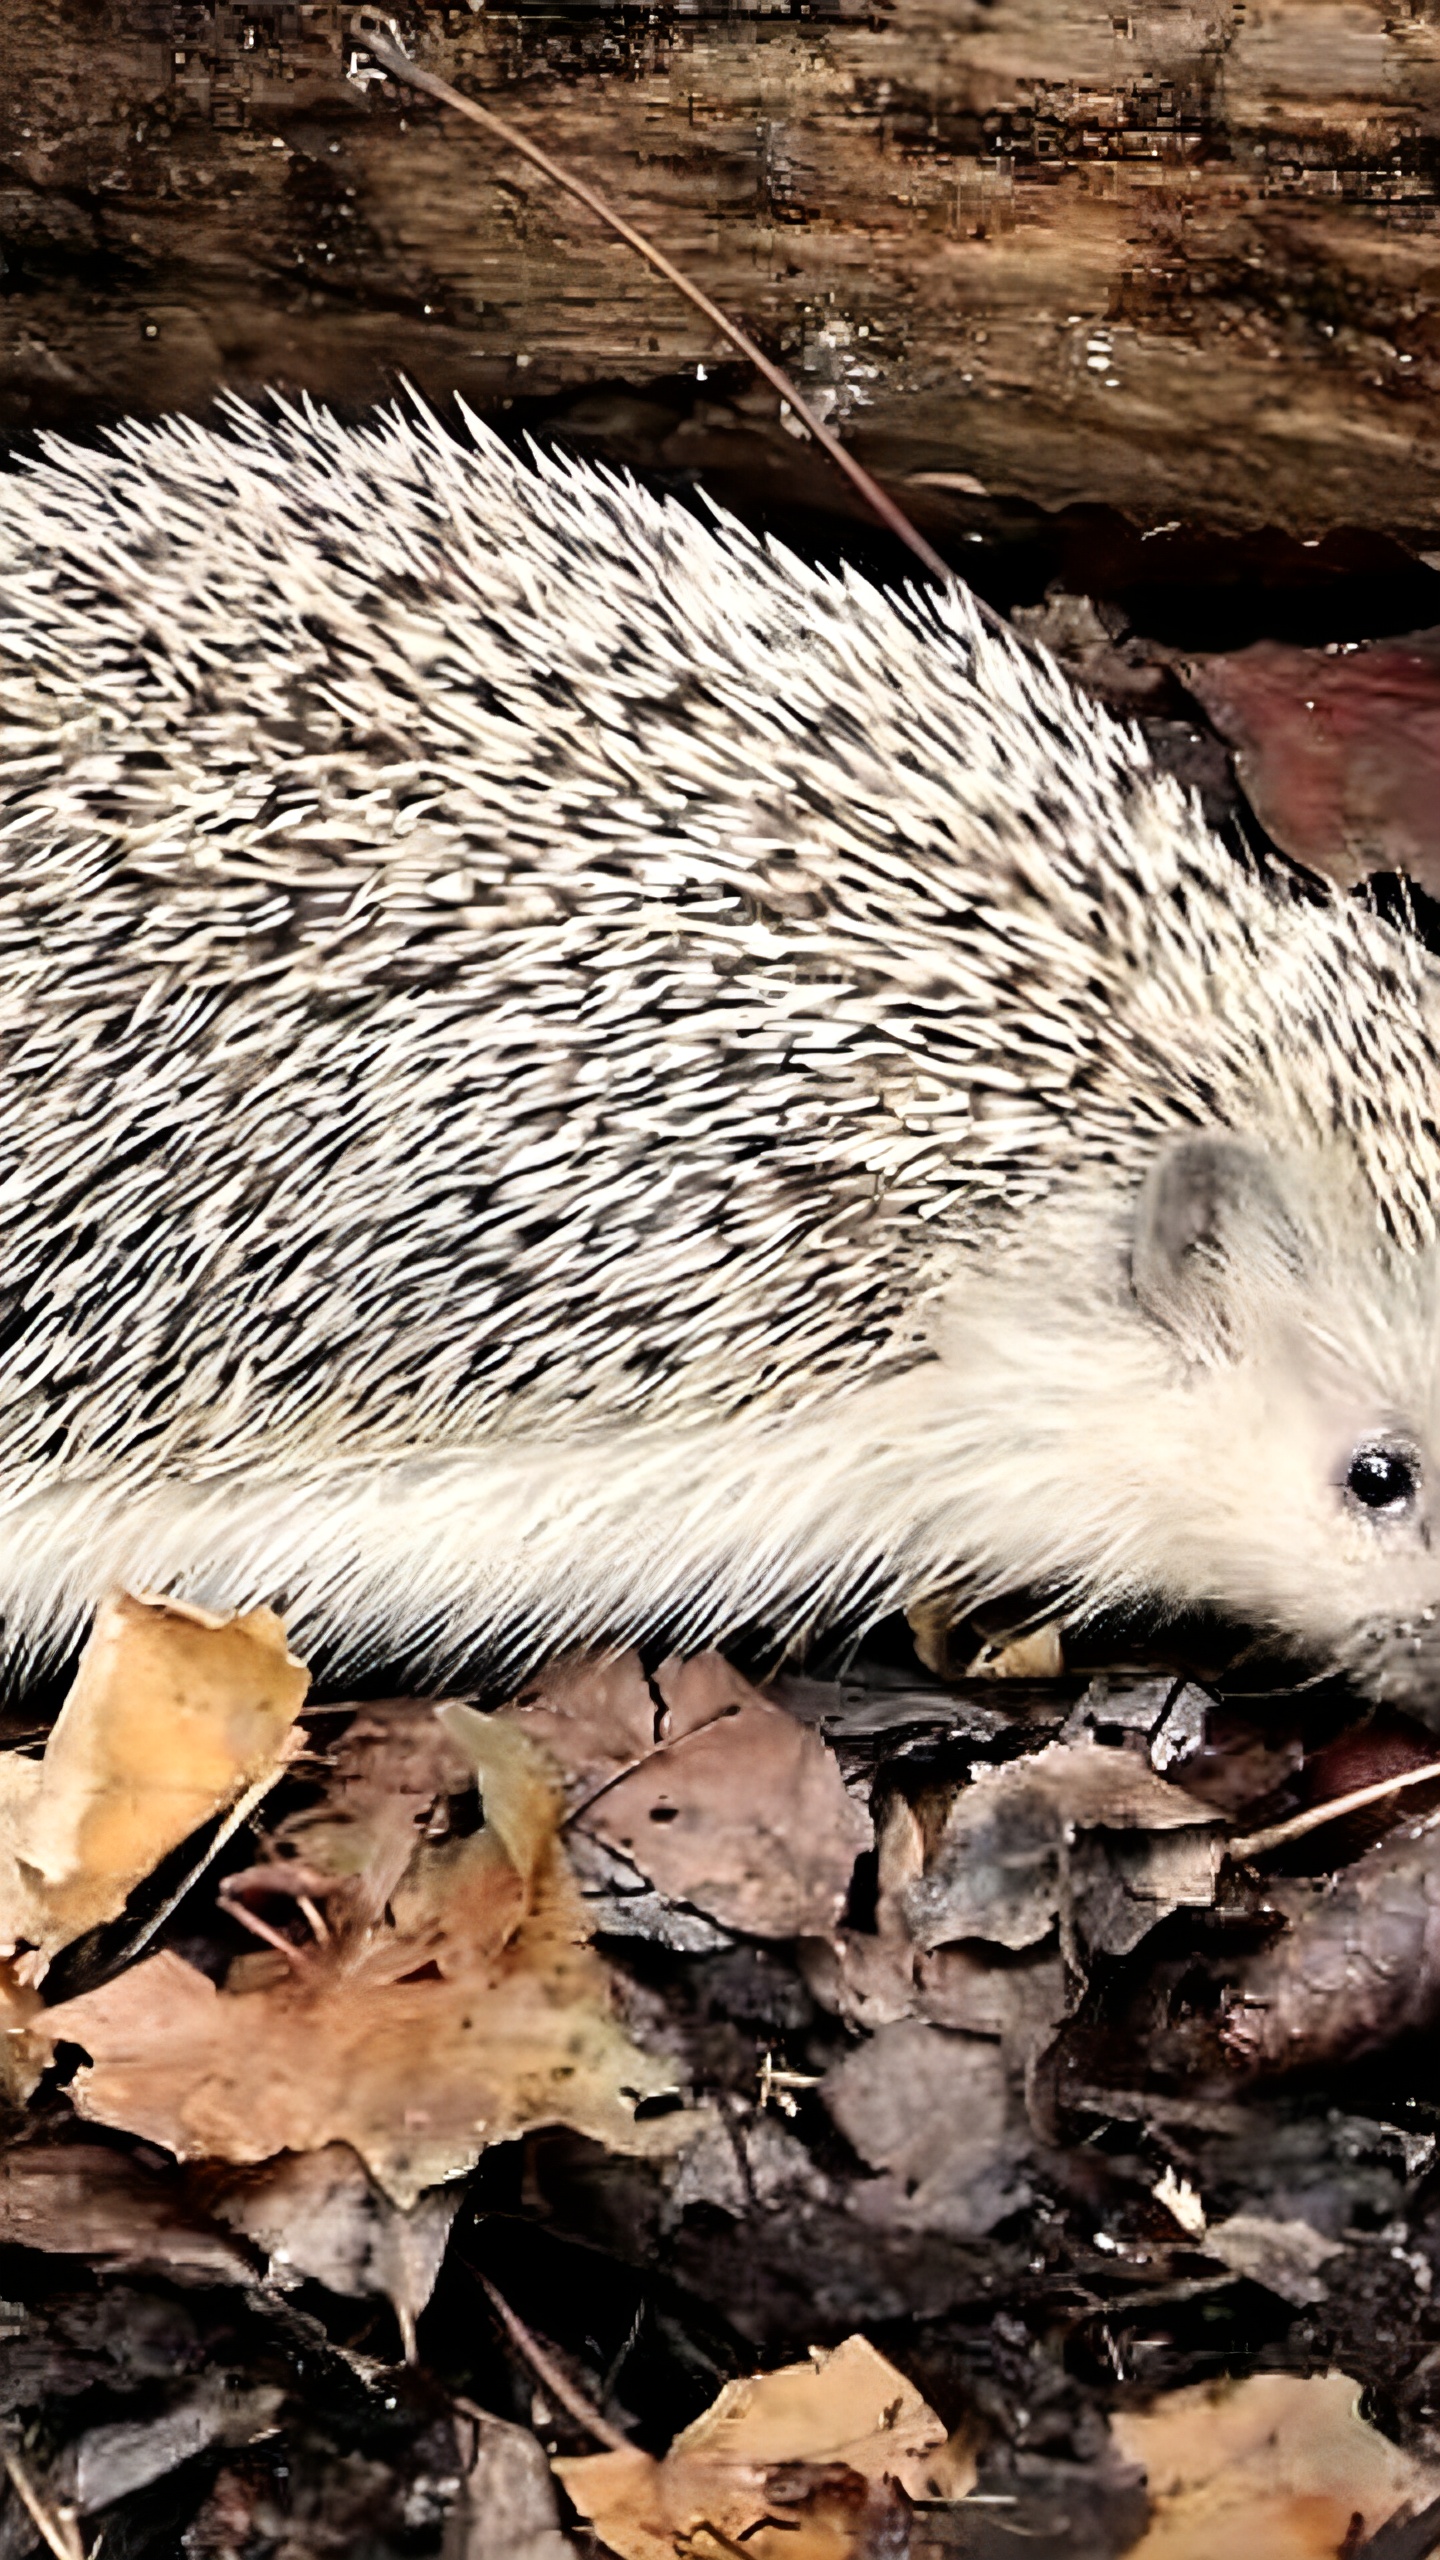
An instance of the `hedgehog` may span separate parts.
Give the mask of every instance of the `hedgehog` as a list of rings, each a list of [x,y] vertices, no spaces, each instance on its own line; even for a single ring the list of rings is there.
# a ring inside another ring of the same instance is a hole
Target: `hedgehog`
[[[1436,971],[1414,934],[1226,847],[1143,742],[951,588],[893,590],[803,561],[706,506],[406,403],[356,426],[280,401],[114,430],[93,450],[54,439],[0,481],[3,867],[0,871],[0,1606],[12,1682],[58,1660],[111,1585],[285,1611],[295,1644],[341,1680],[392,1667],[420,1682],[509,1677],[566,1648],[761,1635],[776,1656],[937,1596],[976,1612],[1020,1591],[1067,1623],[1215,1614],[1423,1712],[1439,1647],[1436,1237],[1440,1074]]]

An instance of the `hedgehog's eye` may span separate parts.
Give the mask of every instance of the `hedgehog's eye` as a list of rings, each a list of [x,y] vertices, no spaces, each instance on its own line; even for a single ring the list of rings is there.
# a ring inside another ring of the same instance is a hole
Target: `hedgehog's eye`
[[[1354,1452],[1346,1478],[1346,1490],[1353,1501],[1371,1513],[1395,1515],[1412,1504],[1418,1488],[1418,1465],[1409,1451],[1391,1444],[1371,1443]]]

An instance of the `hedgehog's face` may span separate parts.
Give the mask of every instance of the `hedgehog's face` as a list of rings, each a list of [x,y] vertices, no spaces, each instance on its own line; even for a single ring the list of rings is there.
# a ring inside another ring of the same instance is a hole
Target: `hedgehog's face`
[[[1132,1246],[1132,1285],[1147,1316],[1187,1353],[1183,1386],[1169,1408],[1174,1528],[1164,1579],[1175,1589],[1271,1628],[1304,1651],[1342,1664],[1371,1696],[1397,1702],[1440,1726],[1440,1320],[1433,1258],[1384,1250],[1364,1205],[1318,1195],[1312,1172],[1298,1175],[1230,1139],[1185,1140],[1161,1159],[1141,1200]]]

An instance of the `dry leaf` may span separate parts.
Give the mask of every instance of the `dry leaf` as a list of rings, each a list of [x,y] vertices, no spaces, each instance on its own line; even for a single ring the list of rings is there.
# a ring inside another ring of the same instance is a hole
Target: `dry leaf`
[[[908,1931],[908,1890],[926,1871],[925,1827],[905,1796],[890,1799],[879,1826],[876,1925],[873,1934],[847,1928],[808,1942],[803,1952],[804,1977],[815,1999],[866,2033],[910,2017],[1000,2041],[1008,2066],[1021,2074],[1067,2012],[1064,1966],[1056,1949],[1038,1943],[1011,1955],[960,1943],[918,1948]]]
[[[662,2463],[637,2450],[561,2460],[554,2465],[579,2513],[619,2560],[676,2560],[701,2533],[706,2548],[722,2537],[757,2560],[846,2560],[867,2517],[868,2495],[892,2481],[910,2497],[958,2499],[973,2485],[974,2463],[966,2450],[947,2444],[943,2425],[909,2382],[858,2335],[830,2352],[813,2351],[810,2362],[730,2384],[710,2408],[678,2437]]]
[[[310,2278],[340,2295],[385,2297],[393,2305],[408,2359],[413,2360],[416,2322],[433,2292],[463,2190],[458,2184],[428,2192],[404,2212],[374,2185],[355,2153],[341,2143],[307,2154],[287,2154],[223,2183],[210,2182],[207,2200],[216,2218],[251,2241],[268,2259],[268,2281],[282,2290]]]
[[[974,1937],[1018,1951],[1045,1938],[1065,1905],[1087,1943],[1113,1953],[1126,1953],[1157,1921],[1180,1904],[1208,1908],[1224,1851],[1209,1829],[1218,1817],[1157,1775],[1135,1751],[1086,1738],[1053,1742],[1037,1754],[983,1771],[954,1797],[934,1851],[901,1896],[906,1927],[917,1945],[927,1950]]]
[[[1405,1824],[1343,1872],[1318,1884],[1286,1878],[1269,1887],[1268,1900],[1289,1915],[1290,1928],[1246,1966],[1224,2028],[1224,2047],[1238,2067],[1257,2072],[1280,2072],[1346,2063],[1432,2025],[1440,2008],[1440,1871],[1435,1854],[1440,1812]]]
[[[98,2426],[81,2437],[64,2462],[74,2475],[74,2503],[83,2515],[99,2512],[163,2478],[215,2445],[245,2446],[271,2433],[286,2395],[276,2386],[261,2386],[237,2392],[227,2376],[210,2375],[156,2416]],[[53,2473],[50,2483],[52,2497],[59,2484]]]
[[[179,1602],[115,1593],[102,1604],[72,1688],[39,1763],[8,1753],[0,1761],[0,1942],[36,1945],[46,1957],[121,1911],[129,1894],[169,1853],[273,1766],[305,1698],[309,1673],[287,1652],[282,1623],[268,1608],[225,1617]]]
[[[415,1856],[417,1844],[448,1799],[466,1794],[475,1784],[475,1767],[449,1732],[435,1701],[404,1699],[362,1707],[328,1751],[324,1799],[290,1817],[272,1836],[272,1852],[348,1882],[350,1918],[354,1924],[372,1925],[380,1919]]]
[[[695,1906],[726,1927],[766,1938],[818,1934],[833,1928],[845,1906],[856,1857],[871,1843],[869,1820],[846,1792],[834,1756],[819,1736],[770,1703],[714,1652],[684,1662],[674,1656],[658,1669],[653,1691],[636,1654],[605,1662],[565,1664],[546,1674],[503,1713],[546,1747],[564,1772],[575,1824],[627,1859],[665,1896]]]
[[[642,2104],[674,2097],[673,2071],[638,2051],[610,2014],[606,1968],[586,1942],[583,1911],[559,1843],[560,1802],[526,1736],[462,1707],[443,1709],[445,1732],[480,1780],[485,1826],[469,1836],[433,1841],[412,1832],[412,1853],[382,1912],[375,1909],[374,1878],[354,1819],[334,1825],[341,1863],[326,1901],[332,1934],[289,1964],[269,1951],[235,1965],[223,1989],[169,1951],[12,2031],[34,2070],[64,2041],[88,2055],[69,2092],[81,2115],[143,2135],[180,2157],[248,2163],[348,2142],[389,2197],[403,2209],[471,2167],[483,2148],[538,2125],[562,2123],[614,2148],[643,2154],[672,2151],[696,2120],[638,2117]],[[327,1840],[323,1820],[303,1832],[312,1861]],[[381,1868],[394,1861],[388,1815],[381,1834]]]
[[[1418,2507],[1440,2493],[1440,2471],[1409,2458],[1361,2420],[1358,2413],[1359,2386],[1340,2373],[1308,2378],[1274,2374],[1175,2391],[1143,2415],[1121,2409],[1112,2416],[1112,2434],[1125,2456],[1145,2467],[1154,2508],[1151,2525],[1129,2560],[1214,2560],[1226,2552],[1266,2560],[1335,2560],[1343,2545],[1353,2549],[1352,2519],[1361,2516],[1363,2533],[1372,2534],[1407,2501]]]
[[[1322,2270],[1327,2260],[1339,2253],[1342,2244],[1326,2238],[1301,2219],[1278,2221],[1261,2215],[1237,2214],[1210,2226],[1203,2241],[1206,2254],[1284,2300],[1301,2307],[1323,2301],[1327,2288]]]
[[[445,2560],[576,2560],[575,2546],[560,2529],[555,2484],[542,2447],[526,2428],[469,2408],[456,2424],[465,2460],[459,2500],[448,2521],[444,2548]]]
[[[1012,2119],[1005,2063],[997,2045],[910,2019],[882,2027],[828,2072],[820,2095],[835,2123],[862,2159],[881,2175],[853,2190],[852,2209],[865,2220],[905,2229],[933,2230],[964,2240],[981,2238],[1031,2197],[1023,2178],[1026,2143]]]

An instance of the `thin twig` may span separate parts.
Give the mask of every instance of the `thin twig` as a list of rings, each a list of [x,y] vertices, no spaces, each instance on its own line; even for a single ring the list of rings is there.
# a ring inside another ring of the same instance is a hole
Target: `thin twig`
[[[568,2377],[487,2276],[475,2277],[511,2338],[550,2394],[580,2426],[611,2451],[633,2451],[630,2441],[612,2425]],[[484,2414],[462,2398],[454,2404],[468,2415],[479,2417]]]
[[[361,9],[355,23],[355,36],[386,74],[433,97],[489,131],[589,209],[697,309],[762,376],[846,477],[878,518],[944,587],[959,585],[955,572],[799,393],[791,377],[689,277],[589,185],[553,159],[512,123],[467,97],[404,54],[392,25],[387,32],[378,29],[370,11]]]
[[[86,2560],[85,2546],[72,2510],[53,2510],[47,2505],[14,2447],[6,2446],[3,2455],[5,2469],[16,2493],[48,2549],[55,2555],[55,2560]]]
[[[1257,1832],[1231,1839],[1226,1846],[1226,1857],[1237,1862],[1258,1858],[1331,1822],[1368,1807],[1413,1786],[1440,1780],[1440,1760],[1396,1774],[1332,1799]]]
[[[315,1981],[314,1964],[309,1954],[249,1908],[241,1898],[227,1893],[222,1885],[216,1896],[217,1909],[271,1949],[280,1954],[297,1978],[308,1984]]]

